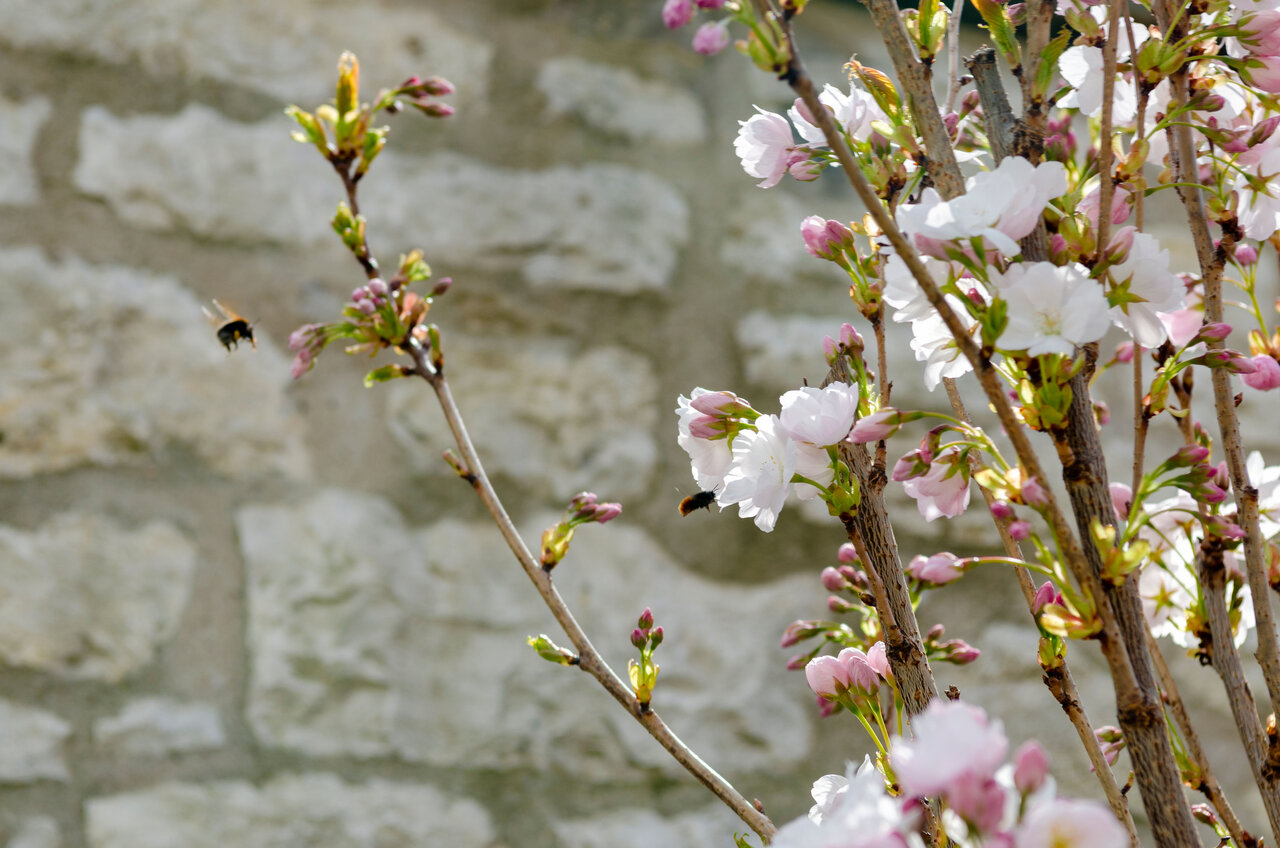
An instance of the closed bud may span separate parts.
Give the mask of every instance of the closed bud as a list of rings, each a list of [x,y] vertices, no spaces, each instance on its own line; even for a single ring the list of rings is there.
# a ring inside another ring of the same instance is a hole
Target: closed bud
[[[1011,538],[1016,541],[1022,541],[1030,537],[1031,530],[1030,523],[1025,520],[1018,520],[1010,523],[1008,530]]]
[[[837,552],[837,560],[842,564],[848,565],[857,564],[861,561],[855,547],[852,543],[844,543],[839,548]]]
[[[1019,792],[1025,796],[1037,790],[1043,784],[1048,773],[1049,758],[1043,747],[1036,740],[1030,740],[1022,745],[1015,754],[1014,783]]]
[[[1037,589],[1034,597],[1032,606],[1033,612],[1037,614],[1045,607],[1050,604],[1063,605],[1065,600],[1052,581],[1047,581]]]
[[[664,628],[660,625],[652,630],[650,634],[650,643],[653,649],[654,648],[658,647],[662,642],[664,638]]]
[[[993,517],[999,520],[1007,520],[1013,518],[1015,514],[1014,510],[1007,502],[1001,501],[994,501],[991,505],[990,510]]]
[[[856,609],[856,605],[837,596],[832,595],[827,598],[828,609],[834,614],[846,614]]]
[[[654,622],[654,618],[650,608],[646,607],[640,616],[637,621],[637,625],[641,630],[646,631],[650,630],[653,626]]]
[[[644,631],[639,628],[636,628],[631,632],[630,639],[631,644],[638,649],[643,649],[646,645],[648,640]]]
[[[825,589],[830,592],[838,592],[848,588],[849,584],[840,571],[832,567],[825,567],[821,573],[821,580]]]

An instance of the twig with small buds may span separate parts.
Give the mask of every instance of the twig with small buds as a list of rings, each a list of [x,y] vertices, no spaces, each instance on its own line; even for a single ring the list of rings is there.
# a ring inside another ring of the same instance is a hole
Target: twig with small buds
[[[431,363],[427,352],[416,339],[410,338],[407,348],[415,363],[415,374],[422,377],[433,389],[461,455],[461,461],[469,473],[468,480],[490,514],[511,551],[577,652],[578,667],[590,674],[679,763],[719,798],[755,832],[767,842],[777,830],[771,821],[671,731],[658,714],[639,701],[629,687],[606,662],[594,647],[553,584],[551,576],[525,544],[485,472],[444,374]]]

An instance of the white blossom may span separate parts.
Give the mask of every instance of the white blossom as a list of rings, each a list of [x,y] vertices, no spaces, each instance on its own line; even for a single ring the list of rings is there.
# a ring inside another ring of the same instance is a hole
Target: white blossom
[[[1031,356],[1053,353],[1071,355],[1077,345],[1099,340],[1110,325],[1109,307],[1100,284],[1087,276],[1087,271],[1081,265],[1057,266],[1047,262],[1015,263],[1002,275],[993,273],[992,278],[1008,308],[1008,324],[999,340],[999,347],[1008,350],[1024,350]]]
[[[788,495],[796,463],[796,445],[787,435],[775,415],[762,415],[754,421],[756,430],[744,429],[735,436],[732,447],[732,463],[724,477],[724,485],[717,500],[722,505],[738,504],[740,517],[753,518],[756,526],[765,532],[772,532]]]

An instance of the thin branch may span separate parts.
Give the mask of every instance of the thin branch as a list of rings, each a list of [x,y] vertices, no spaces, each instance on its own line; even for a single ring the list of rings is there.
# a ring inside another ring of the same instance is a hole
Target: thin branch
[[[1102,111],[1099,130],[1098,171],[1101,180],[1096,235],[1095,257],[1100,260],[1105,255],[1110,233],[1112,200],[1114,195],[1114,182],[1112,172],[1113,147],[1112,126],[1119,30],[1119,21],[1127,9],[1127,0],[1109,0],[1108,35],[1103,47],[1103,90]]]
[[[1201,778],[1199,789],[1213,806],[1238,848],[1257,848],[1257,840],[1242,827],[1214,774],[1181,698],[1176,683],[1155,639],[1148,630],[1147,636],[1149,651],[1161,682],[1165,702],[1181,733],[1189,755]]]
[[[1145,462],[1145,446],[1150,420],[1150,410],[1145,401],[1146,396],[1142,362],[1143,349],[1135,340],[1133,347],[1132,371],[1133,401],[1133,418],[1134,446],[1132,462],[1131,493],[1137,493],[1141,486]]]
[[[928,173],[934,185],[945,200],[963,194],[963,182],[950,140],[936,103],[926,67],[916,58],[895,0],[862,0],[867,7],[893,61],[897,77],[907,96],[907,100],[928,155]],[[793,64],[795,60],[794,44],[788,26],[784,28],[792,48]]]
[[[955,105],[961,86],[960,82],[959,63],[960,47],[959,38],[964,6],[964,0],[954,0],[953,6],[948,23],[948,90],[945,105],[945,114],[955,113]]]
[[[413,338],[406,346],[416,365],[415,373],[423,377],[434,390],[466,467],[470,472],[469,481],[492,517],[509,548],[578,653],[580,668],[595,678],[608,693],[631,714],[668,753],[719,798],[755,832],[768,842],[777,831],[772,822],[674,734],[656,712],[640,704],[629,687],[609,666],[594,647],[553,584],[550,574],[543,570],[538,560],[528,549],[487,477],[444,375],[434,369],[421,345]]]
[[[1268,764],[1266,733],[1259,718],[1255,701],[1234,642],[1234,634],[1225,600],[1225,571],[1221,541],[1208,536],[1202,542],[1197,561],[1197,572],[1209,626],[1209,645],[1203,645],[1205,634],[1201,634],[1203,652],[1207,648],[1212,666],[1221,678],[1239,734],[1273,832],[1280,835],[1280,771]],[[1200,511],[1203,518],[1206,512],[1202,507]]]

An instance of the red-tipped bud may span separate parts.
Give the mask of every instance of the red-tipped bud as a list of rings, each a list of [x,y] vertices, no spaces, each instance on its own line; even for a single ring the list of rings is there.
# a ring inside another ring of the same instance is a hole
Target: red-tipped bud
[[[827,567],[822,570],[821,575],[822,584],[827,591],[832,592],[837,592],[842,591],[848,588],[849,584],[841,572],[832,567]]]
[[[1019,792],[1025,796],[1039,789],[1048,774],[1049,758],[1043,747],[1036,740],[1030,740],[1022,745],[1015,754],[1014,783]]]
[[[654,618],[651,610],[647,606],[640,616],[637,621],[637,626],[642,630],[646,632],[652,628],[654,623]]]

